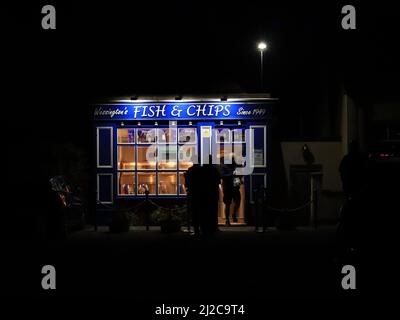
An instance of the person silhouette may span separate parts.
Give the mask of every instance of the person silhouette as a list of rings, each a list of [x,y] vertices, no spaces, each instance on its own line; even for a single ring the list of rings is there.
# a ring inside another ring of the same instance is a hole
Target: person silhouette
[[[224,157],[222,160],[222,164],[221,173],[223,184],[223,201],[225,205],[225,213],[226,225],[230,226],[230,207],[233,200],[234,205],[234,209],[232,214],[232,218],[233,222],[237,222],[237,215],[241,202],[241,198],[240,187],[242,183],[242,178],[236,175],[236,168],[241,166],[237,164],[233,155],[230,155],[231,159],[230,163],[225,163]]]
[[[218,212],[219,190],[219,186],[221,182],[221,177],[219,171],[216,166],[212,162],[212,156],[210,155],[208,164],[204,164],[202,168],[202,177],[201,181],[203,185],[202,189],[204,192],[203,197],[203,202],[205,207],[203,214],[203,226],[202,228],[205,235],[211,235],[218,230]]]
[[[339,166],[339,170],[342,182],[343,191],[348,199],[353,197],[360,193],[365,183],[365,178],[366,160],[360,149],[359,142],[355,140],[350,143],[349,153],[345,155],[341,161]]]
[[[200,194],[201,190],[198,182],[201,177],[201,171],[200,173],[201,168],[199,164],[196,163],[190,167],[185,173],[185,180],[187,191],[187,199],[188,203],[189,211],[191,215],[191,219],[194,230],[194,235],[198,236],[200,233],[200,224],[199,220],[201,212],[201,205],[202,199],[200,198]]]
[[[195,235],[199,235],[200,231],[204,235],[211,235],[217,230],[219,188],[220,180],[220,176],[216,167],[210,163],[201,166],[196,164],[189,168],[185,175],[185,179],[188,192],[188,199]]]
[[[366,205],[373,197],[373,195],[368,195],[369,191],[365,178],[367,169],[367,160],[361,152],[357,141],[352,141],[349,149],[349,153],[344,156],[339,166],[339,170],[346,199],[341,208],[339,222],[337,230],[340,246],[344,252],[350,252],[358,248],[364,231],[364,227],[369,218],[368,209],[372,205]]]

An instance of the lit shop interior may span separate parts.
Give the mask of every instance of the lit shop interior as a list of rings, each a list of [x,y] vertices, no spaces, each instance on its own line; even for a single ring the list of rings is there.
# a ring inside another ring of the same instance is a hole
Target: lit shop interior
[[[104,219],[107,209],[133,206],[146,198],[146,192],[149,198],[162,205],[186,204],[187,191],[185,180],[185,173],[194,163],[205,164],[210,157],[214,157],[213,163],[221,164],[225,157],[233,156],[236,162],[248,168],[242,178],[240,189],[240,205],[237,215],[237,224],[247,224],[249,220],[246,214],[254,196],[254,188],[267,187],[268,175],[268,115],[275,100],[267,98],[230,99],[222,102],[213,100],[167,101],[154,100],[122,102],[118,100],[95,105],[94,118],[96,153],[97,210]],[[219,222],[224,223],[225,219],[222,187],[220,187],[219,214]],[[150,110],[151,105],[163,106],[160,113],[155,112],[151,118],[143,116],[143,110]],[[224,110],[220,113],[204,111],[208,105],[215,106],[214,110]],[[201,112],[197,109],[193,106],[201,106]],[[251,111],[258,110],[258,114]]]

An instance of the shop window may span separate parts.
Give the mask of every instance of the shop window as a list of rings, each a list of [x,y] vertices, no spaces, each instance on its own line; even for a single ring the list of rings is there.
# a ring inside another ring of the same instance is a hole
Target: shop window
[[[197,143],[196,128],[179,128],[179,143]]]
[[[216,147],[218,152],[217,153],[217,159],[219,159],[219,163],[223,164],[224,163],[230,163],[226,161],[231,161],[229,160],[232,156],[232,153],[233,149],[231,144],[217,144]]]
[[[244,143],[240,144],[233,144],[232,147],[232,152],[234,156],[234,158],[237,164],[241,165],[245,165],[246,159],[246,147]]]
[[[135,138],[134,129],[118,129],[117,132],[117,138],[118,144],[130,144],[134,143],[134,136]]]
[[[176,171],[177,165],[177,152],[176,145],[170,146],[158,146],[157,159],[158,157],[158,169],[175,169]]]
[[[266,165],[266,126],[251,126],[250,129],[251,129],[252,137],[252,149],[253,151],[251,157],[252,162],[252,166],[257,167],[265,167]]]
[[[139,144],[151,144],[156,143],[157,137],[157,129],[155,128],[139,128],[141,129],[137,129],[137,140]]]
[[[156,173],[154,172],[138,172],[137,175],[138,185],[138,189],[137,191],[138,195],[145,195],[146,190],[148,190],[150,195],[155,195],[156,193]]]
[[[232,142],[235,143],[244,143],[246,142],[245,135],[245,130],[241,129],[233,129],[232,132]]]
[[[123,146],[119,145],[118,148],[118,169],[121,170],[135,170],[135,146]]]
[[[155,146],[138,146],[137,149],[137,169],[140,170],[151,170],[156,168],[156,152],[157,150]]]
[[[121,128],[117,129],[117,150],[118,170],[117,174],[118,182],[118,195],[122,196],[137,195],[144,195],[147,189],[150,195],[186,195],[186,189],[184,179],[184,173],[197,161],[198,153],[196,128],[159,128]]]
[[[179,169],[182,170],[186,170],[192,166],[196,161],[197,163],[197,145],[193,146],[194,145],[180,145],[179,148],[178,152],[179,156]]]
[[[169,143],[175,143],[176,145],[177,137],[177,132],[176,128],[159,128],[158,131],[158,143],[162,144]]]
[[[179,194],[181,195],[185,195],[187,194],[186,187],[185,178],[185,174],[184,172],[180,172],[179,175]]]
[[[119,177],[118,184],[119,190],[119,195],[134,195],[136,191],[135,192],[136,186],[136,181],[135,172],[119,172]]]
[[[231,133],[231,130],[227,128],[216,128],[216,142],[219,143],[230,143],[231,141],[230,137]]]
[[[162,195],[166,195],[177,194],[177,176],[176,172],[171,172],[173,173],[167,172],[158,172],[158,193]]]

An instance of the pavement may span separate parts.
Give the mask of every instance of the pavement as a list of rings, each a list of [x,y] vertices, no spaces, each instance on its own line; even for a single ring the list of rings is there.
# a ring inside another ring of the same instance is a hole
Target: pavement
[[[163,234],[154,226],[148,232],[142,227],[133,227],[129,232],[116,234],[109,233],[107,228],[101,227],[95,232],[93,227],[73,233],[64,241],[60,242],[31,244],[14,256],[13,262],[18,265],[23,276],[19,280],[18,289],[12,294],[71,296],[110,296],[145,301],[252,301],[268,299],[324,299],[356,297],[360,294],[345,292],[341,287],[343,261],[338,260],[334,226],[320,226],[316,231],[312,228],[299,228],[295,231],[279,231],[271,228],[265,233],[255,232],[254,227],[223,227],[213,237],[197,239],[186,232]],[[40,286],[41,275],[40,270],[44,264],[54,265],[57,272],[57,288],[53,293],[44,292]]]

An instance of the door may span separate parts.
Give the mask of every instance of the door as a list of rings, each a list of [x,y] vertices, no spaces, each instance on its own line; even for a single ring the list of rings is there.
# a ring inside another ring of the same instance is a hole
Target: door
[[[213,158],[217,160],[219,168],[224,164],[219,162],[224,156],[227,157],[232,153],[239,157],[238,151],[241,155],[246,150],[245,145],[245,139],[241,140],[233,138],[239,129],[227,127],[219,128],[206,124],[204,125],[200,125],[200,164],[202,165],[208,163],[210,157],[214,152],[215,154]],[[245,183],[246,175],[241,178],[241,184],[239,188],[240,195],[236,194],[229,207],[230,221],[230,225],[241,225],[245,224]],[[225,224],[226,220],[226,206],[223,200],[224,198],[224,193],[223,182],[221,181],[219,196],[218,211],[218,220],[219,224]],[[221,131],[224,136],[223,138],[218,137]],[[234,222],[233,216],[237,217]]]

